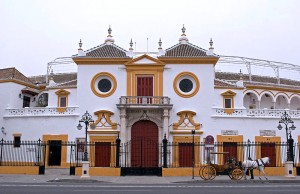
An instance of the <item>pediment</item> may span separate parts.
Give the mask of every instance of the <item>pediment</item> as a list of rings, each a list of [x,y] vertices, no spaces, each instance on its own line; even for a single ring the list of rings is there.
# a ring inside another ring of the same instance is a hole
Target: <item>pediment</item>
[[[148,55],[145,54],[141,56],[136,58],[131,61],[128,62],[124,65],[165,65],[165,63],[155,58],[151,57]]]
[[[227,91],[222,93],[221,95],[224,96],[235,96],[236,94],[236,93],[230,90]]]

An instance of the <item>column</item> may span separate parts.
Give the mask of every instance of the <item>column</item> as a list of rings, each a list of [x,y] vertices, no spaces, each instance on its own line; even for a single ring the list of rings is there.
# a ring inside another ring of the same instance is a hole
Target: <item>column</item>
[[[126,108],[121,108],[120,111],[120,135],[121,143],[125,143],[127,139],[126,138],[126,124],[127,126],[126,122],[127,124],[126,119]]]
[[[164,109],[163,112],[163,137],[165,133],[166,134],[166,138],[169,139],[169,131],[168,127],[169,123],[169,111],[168,109]]]

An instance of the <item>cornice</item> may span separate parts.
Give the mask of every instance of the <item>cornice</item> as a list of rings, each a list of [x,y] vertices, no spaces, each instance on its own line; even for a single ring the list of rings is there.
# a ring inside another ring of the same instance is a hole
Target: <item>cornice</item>
[[[246,86],[246,89],[260,89],[267,90],[265,89],[269,90],[287,92],[292,92],[299,93],[300,91],[300,89],[293,89],[285,88],[270,86]]]
[[[125,64],[127,62],[133,60],[130,58],[89,58],[85,57],[79,58],[75,57],[77,58],[72,58],[74,62],[78,65],[83,65],[106,64]]]
[[[175,57],[160,57],[157,59],[167,64],[211,64],[215,65],[218,62],[219,58],[193,58]]]
[[[18,80],[12,79],[8,80],[0,80],[0,83],[6,83],[10,82],[18,84],[29,87],[36,89],[41,89],[39,88],[41,87],[37,86],[23,82]]]

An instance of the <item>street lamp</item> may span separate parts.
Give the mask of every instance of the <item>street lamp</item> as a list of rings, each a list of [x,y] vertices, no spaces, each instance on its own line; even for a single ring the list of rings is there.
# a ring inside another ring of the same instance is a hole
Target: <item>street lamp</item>
[[[281,115],[281,120],[279,121],[278,130],[282,130],[283,128],[281,124],[281,123],[285,125],[286,134],[287,150],[287,161],[293,161],[293,150],[289,150],[291,149],[291,146],[289,146],[289,142],[292,142],[292,138],[291,133],[292,130],[295,130],[294,122],[289,115],[289,114],[285,113],[287,112],[285,110],[282,116]],[[292,124],[292,126],[290,127],[287,126],[290,124]],[[288,134],[290,134],[290,140],[288,135]]]
[[[94,120],[93,120],[91,115],[90,115],[87,110],[86,112],[83,116],[82,114],[82,118],[83,119],[79,120],[79,124],[78,123],[77,129],[80,130],[81,130],[83,126],[80,123],[84,123],[85,125],[85,142],[84,157],[83,161],[88,161],[87,143],[87,130],[89,125],[94,123]]]
[[[192,139],[193,137],[192,142],[192,147],[193,145],[192,150],[192,179],[194,179],[194,175],[195,161],[195,160],[194,145],[195,147],[194,142],[194,140],[195,130],[190,131],[192,132]]]

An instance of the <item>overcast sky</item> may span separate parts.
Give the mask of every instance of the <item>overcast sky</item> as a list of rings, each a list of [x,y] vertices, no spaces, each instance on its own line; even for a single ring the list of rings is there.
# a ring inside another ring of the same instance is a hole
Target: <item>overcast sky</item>
[[[0,0],[0,68],[15,67],[27,76],[46,74],[47,63],[58,57],[67,57],[77,53],[79,39],[82,39],[84,50],[97,46],[103,43],[107,35],[108,26],[111,25],[113,36],[117,45],[128,50],[130,38],[136,43],[137,51],[147,51],[147,37],[150,51],[157,51],[159,38],[161,37],[164,50],[178,43],[181,32],[182,24],[186,26],[186,33],[190,42],[205,49],[209,47],[209,39],[213,37],[215,53],[221,55],[231,55],[285,62],[300,65],[300,1],[296,0],[153,0],[149,1],[137,0]]]

